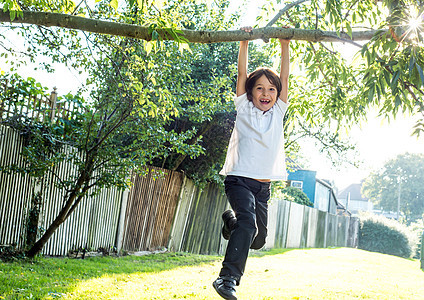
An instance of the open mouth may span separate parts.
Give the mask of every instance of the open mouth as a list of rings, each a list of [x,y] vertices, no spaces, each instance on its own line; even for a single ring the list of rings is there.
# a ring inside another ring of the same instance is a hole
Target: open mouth
[[[270,100],[261,99],[260,102],[262,104],[269,104],[270,102]]]

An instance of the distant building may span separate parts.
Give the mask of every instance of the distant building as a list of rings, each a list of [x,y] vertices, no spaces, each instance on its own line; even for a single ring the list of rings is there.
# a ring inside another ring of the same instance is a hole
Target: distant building
[[[337,197],[337,201],[341,204],[354,215],[358,215],[359,211],[368,212],[373,212],[373,205],[371,201],[367,198],[362,195],[361,191],[362,183],[356,183],[350,185],[344,189],[340,191]]]
[[[298,188],[304,192],[312,203],[314,203],[314,208],[334,214],[337,214],[340,207],[337,201],[333,188],[329,182],[316,178],[316,171],[297,169],[288,172],[288,185],[294,187]]]

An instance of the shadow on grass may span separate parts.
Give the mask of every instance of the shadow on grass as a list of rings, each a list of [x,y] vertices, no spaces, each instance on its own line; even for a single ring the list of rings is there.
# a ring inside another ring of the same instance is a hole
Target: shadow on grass
[[[37,258],[33,260],[22,260],[4,263],[0,263],[0,299],[49,299],[61,297],[65,294],[71,291],[81,282],[106,276],[123,275],[130,275],[136,273],[152,273],[175,269],[181,267],[213,263],[220,260],[220,257],[182,253],[161,253],[142,256],[132,256],[114,257],[110,256],[102,257],[92,257],[83,259],[57,258]]]

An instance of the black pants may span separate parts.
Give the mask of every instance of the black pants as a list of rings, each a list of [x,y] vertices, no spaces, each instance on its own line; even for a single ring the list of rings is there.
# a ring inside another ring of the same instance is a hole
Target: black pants
[[[236,279],[238,284],[244,272],[249,249],[260,249],[265,245],[265,241],[267,234],[267,223],[268,201],[270,198],[270,182],[260,182],[256,180],[248,178],[236,176],[227,176],[225,183],[225,191],[229,202],[236,215],[237,223],[233,231],[229,240],[222,268],[220,272],[220,276],[230,275]]]

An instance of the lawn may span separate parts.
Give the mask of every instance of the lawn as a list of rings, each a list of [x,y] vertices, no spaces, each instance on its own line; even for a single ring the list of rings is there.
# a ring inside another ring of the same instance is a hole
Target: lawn
[[[0,299],[152,299],[219,299],[211,285],[220,269],[221,257],[193,255],[178,253],[166,253],[138,257],[130,256],[118,258],[108,257],[79,260],[72,259],[40,258],[33,262],[0,263]],[[314,249],[278,250],[255,254],[249,258],[245,275],[238,289],[239,299],[395,299],[424,299],[424,273],[420,270],[418,261],[412,260],[350,248],[336,248],[334,249]]]

